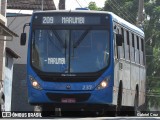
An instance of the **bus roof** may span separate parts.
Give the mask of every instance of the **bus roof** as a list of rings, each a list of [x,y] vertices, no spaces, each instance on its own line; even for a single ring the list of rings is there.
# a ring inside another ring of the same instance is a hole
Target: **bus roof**
[[[134,25],[128,22],[115,14],[111,12],[105,11],[98,11],[84,10],[50,10],[46,11],[37,11],[32,14],[41,13],[91,13],[95,14],[93,13],[97,14],[95,13],[104,14],[108,14],[112,16],[112,20],[120,24],[126,28],[128,28],[132,31],[133,31],[142,36],[144,36],[144,33],[141,29]]]
[[[144,33],[141,29],[134,25],[130,23],[123,19],[111,12],[106,12],[111,15],[113,20],[114,21],[118,23],[127,28],[128,28],[133,31],[136,32],[136,33],[142,35],[140,36],[144,36]]]

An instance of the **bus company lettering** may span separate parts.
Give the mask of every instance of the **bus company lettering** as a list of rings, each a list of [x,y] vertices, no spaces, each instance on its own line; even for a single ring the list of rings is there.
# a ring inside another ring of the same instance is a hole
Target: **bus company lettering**
[[[65,64],[65,58],[48,58],[48,64]]]
[[[85,18],[83,17],[62,17],[62,24],[84,24],[85,22]]]

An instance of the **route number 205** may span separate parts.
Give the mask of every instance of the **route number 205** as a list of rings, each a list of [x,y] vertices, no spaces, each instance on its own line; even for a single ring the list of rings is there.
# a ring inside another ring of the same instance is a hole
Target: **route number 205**
[[[43,17],[43,19],[42,23],[45,24],[53,24],[54,22],[54,18],[52,17]]]

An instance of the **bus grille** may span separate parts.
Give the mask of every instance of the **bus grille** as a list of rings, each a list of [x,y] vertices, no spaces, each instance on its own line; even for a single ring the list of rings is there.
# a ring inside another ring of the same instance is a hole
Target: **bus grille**
[[[91,94],[89,93],[75,94],[68,94],[54,93],[46,93],[47,96],[50,100],[58,102],[62,102],[60,101],[64,98],[72,98],[76,99],[76,102],[82,102],[88,100]]]
[[[43,81],[56,82],[93,82],[97,80],[99,78],[97,77],[64,77],[50,76],[40,76],[40,77]]]

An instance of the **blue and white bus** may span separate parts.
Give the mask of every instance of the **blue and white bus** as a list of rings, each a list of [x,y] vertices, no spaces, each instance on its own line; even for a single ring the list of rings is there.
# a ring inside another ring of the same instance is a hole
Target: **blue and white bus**
[[[32,18],[30,23],[23,26],[29,25],[30,29],[28,45],[27,66],[28,99],[30,104],[35,105],[39,105],[44,110],[46,105],[52,106],[53,110],[56,107],[64,109],[73,110],[74,108],[86,110],[104,110],[108,111],[110,107],[117,111],[121,111],[123,107],[132,108],[133,112],[136,112],[138,107],[145,103],[145,84],[146,76],[145,57],[144,36],[144,32],[140,29],[112,13],[111,12],[85,11],[45,11],[33,13]],[[23,30],[21,37],[21,45],[24,45],[26,41],[26,34]]]

